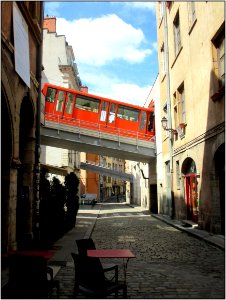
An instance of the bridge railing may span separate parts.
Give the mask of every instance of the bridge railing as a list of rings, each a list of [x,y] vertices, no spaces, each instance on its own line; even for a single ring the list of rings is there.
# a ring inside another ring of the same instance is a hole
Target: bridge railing
[[[122,136],[136,139],[137,145],[139,140],[143,140],[150,141],[154,138],[147,135],[143,135],[139,132],[134,130],[122,129],[120,129],[116,127],[109,127],[106,125],[98,124],[97,122],[93,122],[77,119],[59,116],[57,116],[57,121],[56,119],[56,115],[51,114],[49,113],[50,114],[45,114],[45,120],[54,122],[58,124],[58,130],[60,130],[60,125],[63,124],[76,127],[78,129],[78,133],[80,133],[80,128],[82,129],[83,128],[98,131],[99,136],[100,140],[102,136],[107,133],[108,134],[112,134],[117,136],[119,144],[120,144],[120,137]]]
[[[112,168],[107,166],[107,165],[103,163],[97,162],[86,160],[80,162],[83,163],[95,166],[104,168],[109,170],[116,171],[119,173],[120,173],[124,174],[125,172],[118,170]],[[133,173],[125,173],[130,175]]]

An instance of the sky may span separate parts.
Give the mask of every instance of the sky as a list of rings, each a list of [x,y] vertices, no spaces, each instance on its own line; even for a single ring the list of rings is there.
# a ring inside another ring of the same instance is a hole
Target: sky
[[[87,86],[89,90],[89,93],[137,105],[143,106],[147,99],[158,73],[157,41],[156,24],[156,2],[87,2],[83,1],[79,2],[47,2],[45,4],[45,15],[57,17],[56,31],[58,35],[65,35],[68,44],[72,46],[82,85]]]

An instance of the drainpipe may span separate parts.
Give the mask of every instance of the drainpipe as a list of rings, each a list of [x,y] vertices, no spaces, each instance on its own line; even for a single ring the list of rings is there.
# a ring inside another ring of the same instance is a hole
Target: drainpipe
[[[43,36],[43,31],[44,9],[44,2],[40,1],[40,8],[41,14],[40,19],[41,35],[41,39],[42,39],[38,47],[37,62],[37,70],[36,77],[39,85],[38,86],[37,110],[36,115],[36,139],[35,160],[35,185],[36,189],[35,198],[35,205],[34,226],[34,240],[37,241],[40,239],[39,217],[39,212],[40,196],[39,192],[40,182],[40,157],[41,147],[40,130],[41,122],[40,118],[41,114],[41,90],[42,68],[42,58]]]
[[[168,37],[168,33],[167,18],[166,3],[164,3],[163,7],[163,11],[164,31],[164,46],[166,69],[166,74],[167,102],[167,110],[168,128],[172,128],[171,109],[171,104],[170,85],[169,64],[169,58]],[[169,133],[169,146],[170,166],[170,184],[171,192],[169,196],[169,215],[172,219],[173,217],[173,133],[171,130]]]

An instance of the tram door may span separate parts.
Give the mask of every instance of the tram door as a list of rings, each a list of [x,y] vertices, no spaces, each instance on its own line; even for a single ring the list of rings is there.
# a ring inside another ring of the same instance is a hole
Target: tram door
[[[143,136],[146,132],[147,115],[148,114],[144,111],[141,111],[141,113],[139,125],[139,132],[142,133]]]
[[[185,176],[185,191],[187,210],[187,218],[188,220],[192,220],[193,222],[197,222],[198,220],[198,212],[197,193],[197,181],[196,174],[189,174]]]
[[[64,107],[64,103],[65,93],[64,91],[58,90],[56,96],[55,101],[54,114],[57,115],[62,116]]]
[[[115,103],[111,103],[110,106],[108,116],[107,123],[107,127],[110,128],[115,128],[116,112],[116,105]]]
[[[109,103],[105,101],[102,101],[101,104],[101,106],[99,118],[99,123],[101,127],[102,128],[107,126],[108,114],[109,107]]]

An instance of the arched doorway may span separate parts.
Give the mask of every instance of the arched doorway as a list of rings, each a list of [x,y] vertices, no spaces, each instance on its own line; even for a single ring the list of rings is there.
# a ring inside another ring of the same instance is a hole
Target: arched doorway
[[[184,181],[185,201],[186,205],[187,219],[197,223],[198,220],[198,204],[197,200],[198,198],[197,187],[198,189],[197,174],[196,165],[193,159],[189,158],[187,158],[184,162],[182,166],[182,172],[184,175]]]
[[[12,155],[12,147],[13,141],[11,123],[9,111],[7,104],[7,99],[2,89],[1,90],[1,122],[2,126],[1,137],[2,145],[5,145],[1,149],[1,248],[2,252],[7,252],[8,241],[9,215],[9,203],[10,195],[9,191],[10,187],[10,166]]]
[[[215,170],[216,178],[218,179],[219,183],[219,191],[220,205],[221,225],[221,233],[224,234],[225,234],[225,144],[222,144],[217,150],[214,157],[215,165]]]
[[[22,248],[24,243],[28,242],[32,237],[28,235],[31,234],[32,222],[32,208],[30,196],[32,191],[33,183],[33,166],[34,162],[33,147],[34,140],[32,131],[34,123],[34,115],[31,103],[29,99],[25,97],[22,102],[20,112],[19,142],[19,158],[21,162],[21,166],[18,171],[17,184],[17,209],[16,236],[18,248]]]

